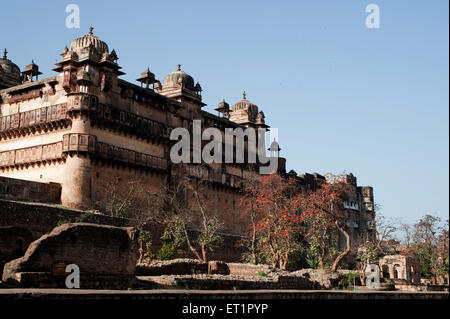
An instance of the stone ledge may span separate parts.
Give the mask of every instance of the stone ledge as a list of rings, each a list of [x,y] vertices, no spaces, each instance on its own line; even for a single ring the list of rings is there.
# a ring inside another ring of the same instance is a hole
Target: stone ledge
[[[0,289],[0,299],[74,299],[102,299],[106,300],[119,298],[123,300],[142,299],[146,300],[157,299],[188,299],[192,300],[199,299],[305,299],[368,299],[372,300],[391,299],[434,299],[449,300],[449,294],[444,292],[395,292],[354,291],[306,290],[254,290],[250,291],[242,290],[211,290],[207,291],[199,290],[134,290],[130,291],[118,290],[98,290],[76,289]]]

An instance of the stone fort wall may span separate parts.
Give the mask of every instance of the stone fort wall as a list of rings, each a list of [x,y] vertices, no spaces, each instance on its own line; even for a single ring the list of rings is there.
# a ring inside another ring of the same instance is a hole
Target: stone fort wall
[[[9,178],[0,176],[0,198],[10,200],[19,200],[37,202],[51,202],[56,203],[60,202],[61,190],[61,185],[57,183],[47,183],[35,182]]]
[[[57,226],[62,223],[77,222],[82,222],[123,227],[127,227],[132,225],[132,221],[122,218],[113,217],[101,214],[95,214],[84,211],[64,208],[54,205],[32,203],[24,203],[0,199],[0,227],[6,227],[11,226],[24,228],[29,230],[32,236],[33,241],[50,232]],[[224,234],[224,239],[222,245],[208,255],[209,260],[220,260],[232,262],[240,261],[243,250],[237,246],[242,237],[239,236]],[[152,233],[152,248],[155,253],[161,247],[162,243],[161,237],[163,233],[163,225],[154,223],[155,224],[148,224],[145,228]],[[186,257],[193,258],[193,256],[186,247],[182,247],[183,255],[179,257]]]

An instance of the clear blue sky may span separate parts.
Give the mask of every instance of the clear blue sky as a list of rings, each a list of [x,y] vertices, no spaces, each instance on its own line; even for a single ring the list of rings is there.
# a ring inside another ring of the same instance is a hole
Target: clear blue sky
[[[0,12],[0,47],[8,47],[10,58],[22,68],[34,59],[46,77],[53,75],[52,68],[63,48],[75,38],[87,33],[90,25],[95,26],[94,33],[116,50],[127,81],[134,81],[148,66],[160,80],[180,63],[183,69],[201,83],[207,110],[212,111],[223,97],[231,104],[240,100],[243,89],[247,90],[247,98],[264,110],[267,122],[279,130],[282,155],[288,158],[288,169],[304,172],[334,173],[353,172],[358,178],[358,184],[374,186],[375,198],[386,216],[400,217],[406,222],[415,222],[423,213],[432,212],[447,220],[449,211],[449,101],[448,0],[442,0],[380,0],[364,1],[358,0],[254,1],[15,1],[2,2]],[[381,29],[365,28],[365,6],[370,3],[378,4],[381,12]],[[66,29],[66,4],[77,3],[81,11],[81,29]]]

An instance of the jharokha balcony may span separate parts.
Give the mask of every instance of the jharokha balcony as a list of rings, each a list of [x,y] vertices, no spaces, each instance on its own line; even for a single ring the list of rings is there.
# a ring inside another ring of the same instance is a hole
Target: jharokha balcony
[[[96,136],[85,134],[72,134],[64,134],[62,142],[53,143],[8,151],[0,152],[0,169],[4,169],[23,166],[40,164],[53,161],[61,161],[68,155],[79,154],[81,153],[86,154],[97,160],[109,161],[159,170],[165,170],[169,167],[166,159],[147,154],[142,153],[97,141]]]
[[[97,140],[96,136],[87,134],[78,134],[72,133],[63,135],[62,152],[66,154],[75,153],[89,153],[94,159],[107,161],[118,162],[135,166],[146,167],[161,170],[166,170],[168,166],[167,160],[163,158],[119,147],[106,143],[98,141]]]
[[[170,132],[172,128],[166,124],[128,112],[112,106],[103,104],[99,104],[96,96],[84,93],[73,93],[70,97],[70,102],[58,104],[0,117],[0,139],[12,138],[26,135],[27,133],[34,132],[48,131],[58,128],[68,127],[71,122],[71,115],[75,112],[83,112],[88,114],[92,125],[101,128],[134,135],[140,138],[151,140],[168,142],[170,138]]]
[[[51,130],[60,127],[67,127],[69,124],[67,117],[67,103],[61,103],[24,112],[15,113],[10,115],[0,117],[0,139],[4,139],[24,135],[30,132]]]

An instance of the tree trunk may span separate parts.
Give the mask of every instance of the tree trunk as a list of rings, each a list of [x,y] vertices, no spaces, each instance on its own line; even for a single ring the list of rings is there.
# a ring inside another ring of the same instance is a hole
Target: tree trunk
[[[183,225],[185,235],[186,239],[186,242],[189,248],[194,255],[201,261],[203,261],[203,259],[193,246],[191,244],[187,230],[186,225]]]
[[[280,262],[280,258],[278,254],[274,254],[273,257],[274,255],[274,259],[272,263],[273,268],[277,268],[279,266]]]
[[[289,252],[287,253],[283,256],[280,259],[280,269],[282,270],[286,270],[288,264],[289,258]]]
[[[362,271],[360,273],[360,277],[361,285],[364,286],[366,285],[365,282],[366,277],[365,274],[366,263],[363,263]]]
[[[272,267],[274,268],[278,268],[277,267],[279,263],[277,258],[276,257],[272,263]]]
[[[142,263],[143,259],[143,244],[141,241],[139,244],[139,259],[138,263]]]
[[[206,248],[204,244],[201,245],[201,247],[203,260],[206,264],[207,261]]]
[[[256,226],[254,222],[253,225],[253,231],[251,244],[252,262],[255,266],[257,264],[256,253]]]
[[[273,267],[273,268],[277,268],[277,267],[279,264],[280,260],[280,256],[278,252],[276,252],[272,245],[270,238],[269,240],[269,246],[272,253],[274,259],[272,263]]]
[[[345,251],[338,255],[338,256],[334,262],[330,270],[333,272],[336,272],[337,268],[338,268],[339,264],[345,256],[347,256],[350,252],[350,237],[348,233],[346,232],[344,228],[339,225],[338,221],[336,221],[335,224],[338,229],[346,238],[346,247]]]

